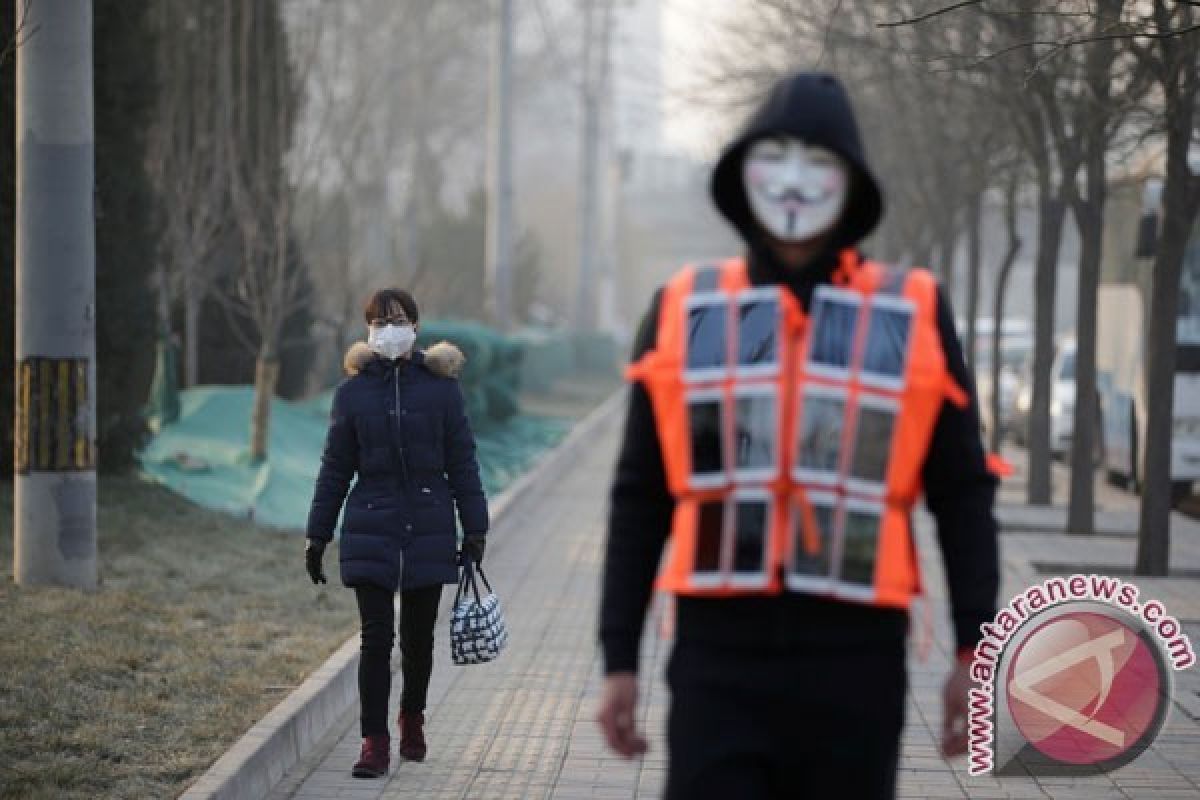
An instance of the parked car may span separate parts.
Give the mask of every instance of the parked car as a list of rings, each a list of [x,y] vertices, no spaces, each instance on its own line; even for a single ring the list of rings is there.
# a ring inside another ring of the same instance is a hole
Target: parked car
[[[1069,451],[1072,436],[1075,400],[1075,342],[1073,337],[1062,337],[1056,344],[1050,375],[1050,450],[1055,457],[1065,457]],[[1023,446],[1028,444],[1029,419],[1032,402],[1032,352],[1022,365],[1016,387],[1010,422],[1014,439]]]
[[[1032,348],[1032,331],[1026,319],[1005,319],[1001,327],[999,385],[1000,431],[1002,436],[1012,432],[1012,415],[1020,382],[1019,373]],[[992,373],[991,368],[993,325],[991,318],[983,318],[977,321],[976,332],[974,371],[982,424],[986,435],[992,428]]]

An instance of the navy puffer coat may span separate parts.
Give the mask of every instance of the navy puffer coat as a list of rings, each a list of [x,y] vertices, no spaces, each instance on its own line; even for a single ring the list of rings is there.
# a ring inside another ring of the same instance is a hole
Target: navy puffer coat
[[[341,531],[340,570],[344,585],[375,584],[394,591],[457,581],[455,507],[465,534],[484,534],[488,528],[488,510],[480,479],[474,441],[457,376],[464,358],[455,346],[445,342],[393,362],[380,358],[360,341],[347,352],[345,366],[350,376],[334,392],[330,425],[308,519],[306,536],[327,542],[331,539],[344,501],[346,505]]]

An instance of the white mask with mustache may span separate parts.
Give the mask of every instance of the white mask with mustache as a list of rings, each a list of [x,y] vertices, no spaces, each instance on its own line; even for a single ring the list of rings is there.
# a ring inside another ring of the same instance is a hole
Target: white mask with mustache
[[[831,150],[806,143],[793,137],[781,136],[758,140],[750,146],[743,161],[743,179],[750,207],[759,224],[773,237],[786,242],[799,242],[824,234],[834,227],[845,207],[849,177],[844,160]]]

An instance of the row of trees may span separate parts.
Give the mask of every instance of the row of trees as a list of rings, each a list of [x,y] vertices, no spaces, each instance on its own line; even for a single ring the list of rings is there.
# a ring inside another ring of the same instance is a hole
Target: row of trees
[[[266,456],[269,404],[278,387],[286,394],[301,392],[316,333],[329,369],[318,369],[311,383],[327,384],[349,339],[361,338],[361,302],[371,287],[398,282],[411,288],[428,308],[483,319],[485,207],[482,192],[466,193],[457,212],[446,206],[445,183],[480,186],[481,179],[446,174],[459,162],[480,157],[488,70],[486,37],[493,11],[487,2],[440,3],[374,0],[333,4],[307,0],[249,4],[228,0],[163,0],[155,4],[159,70],[163,83],[151,141],[152,176],[163,198],[164,244],[159,262],[160,316],[164,330],[172,329],[172,308],[182,308],[185,383],[208,382],[202,356],[204,307],[216,309],[244,353],[253,354],[255,394],[250,453],[255,460]],[[537,290],[538,249],[527,236],[519,245],[518,318],[523,320]]]
[[[1093,531],[1093,463],[1098,419],[1095,352],[1097,303],[1110,163],[1147,144],[1166,150],[1163,222],[1154,268],[1149,357],[1150,415],[1137,566],[1143,573],[1164,574],[1167,567],[1171,402],[1174,369],[1176,300],[1184,249],[1200,203],[1200,178],[1188,170],[1187,151],[1196,127],[1195,102],[1200,86],[1200,8],[1177,0],[1063,0],[1059,2],[906,0],[885,5],[862,0],[764,0],[744,7],[730,26],[730,46],[714,56],[701,91],[727,105],[741,105],[760,94],[773,77],[796,66],[823,67],[842,75],[856,95],[864,129],[889,191],[889,217],[880,235],[882,252],[939,268],[950,293],[964,299],[966,353],[973,360],[984,270],[994,273],[993,319],[1002,319],[1006,280],[1021,243],[1016,219],[1018,203],[1031,203],[1036,210],[1034,344],[1028,500],[1048,504],[1051,495],[1049,441],[1050,379],[1060,241],[1069,216],[1079,230],[1075,427],[1072,442],[1068,530]],[[985,197],[1002,197],[1008,244],[992,263],[984,264],[982,245]],[[965,241],[966,287],[955,287],[952,263],[960,241]]]
[[[271,396],[295,396],[335,379],[345,345],[361,336],[361,302],[371,288],[394,282],[412,287],[428,310],[484,319],[484,253],[486,202],[481,189],[491,4],[485,0],[431,3],[420,0],[372,0],[334,4],[308,0],[155,0],[98,0],[94,12],[96,38],[97,266],[100,452],[104,469],[127,467],[145,430],[142,411],[153,370],[156,337],[179,346],[184,385],[255,382],[255,400],[250,441],[251,457],[265,456]],[[19,3],[0,3],[0,122],[12,142],[15,52],[22,35]],[[11,147],[0,150],[0,305],[12,308],[14,167]],[[540,249],[532,236],[518,238],[515,301],[518,321],[524,320],[538,293]],[[0,418],[12,419],[13,331],[10,315],[0,325]],[[11,426],[4,425],[0,447],[11,448]],[[446,184],[466,187],[448,199]]]
[[[156,337],[168,337],[182,315],[188,382],[244,382],[253,372],[255,347],[243,332],[263,294],[275,290],[268,251],[288,259],[285,283],[294,299],[305,280],[296,252],[271,248],[265,242],[278,204],[263,202],[268,195],[285,196],[283,175],[291,118],[275,111],[294,107],[278,3],[152,3],[147,0],[97,0],[94,7],[96,178],[96,313],[98,454],[102,471],[128,468],[147,430],[143,413],[154,367]],[[22,4],[0,4],[0,42],[8,43],[0,62],[0,120],[8,141],[13,142],[15,49],[38,31],[25,29]],[[13,148],[1,148],[0,161],[0,307],[13,308],[15,167]],[[5,313],[0,329],[0,418],[13,419],[13,316]],[[266,317],[265,331],[293,331],[299,340],[307,339],[308,315],[303,303],[286,304],[282,322]],[[302,388],[304,354],[299,351],[286,389],[297,392]],[[215,102],[240,79],[238,104]],[[11,453],[12,427],[0,427],[0,448]],[[230,41],[219,62],[209,48],[219,40]],[[239,172],[224,167],[252,163],[255,169]],[[11,472],[12,459],[2,459],[0,475]],[[222,24],[224,37],[205,38]],[[279,333],[267,344],[278,351]],[[209,94],[181,90],[204,86]],[[242,159],[221,158],[232,151]]]

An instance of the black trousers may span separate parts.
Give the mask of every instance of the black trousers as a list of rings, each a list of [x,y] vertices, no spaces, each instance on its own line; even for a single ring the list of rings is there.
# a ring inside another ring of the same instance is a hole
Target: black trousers
[[[361,654],[358,674],[361,714],[361,733],[363,737],[388,733],[388,713],[391,678],[390,660],[395,633],[394,592],[372,585],[354,586],[359,609],[361,624]],[[425,710],[428,686],[433,662],[434,629],[442,588],[440,584],[401,592],[400,627],[401,666],[403,682],[401,708],[406,713],[419,713]]]
[[[667,669],[671,698],[668,726],[669,763],[666,796],[669,800],[800,798],[851,798],[866,800],[894,797],[900,734],[903,726],[906,686],[904,641],[854,649],[754,650],[683,641],[676,643]]]

